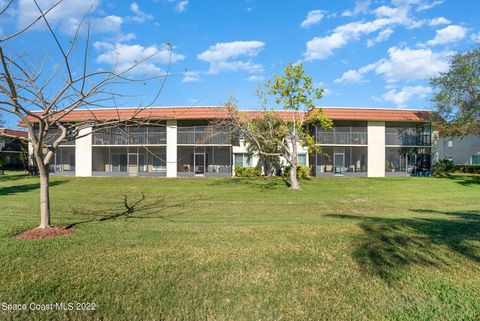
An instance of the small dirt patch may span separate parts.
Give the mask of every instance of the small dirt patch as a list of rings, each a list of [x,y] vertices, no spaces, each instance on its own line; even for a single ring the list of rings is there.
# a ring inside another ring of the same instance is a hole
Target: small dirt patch
[[[15,236],[15,239],[22,240],[37,240],[69,235],[78,231],[78,229],[74,228],[52,227],[44,229],[37,228],[25,231],[20,233]]]

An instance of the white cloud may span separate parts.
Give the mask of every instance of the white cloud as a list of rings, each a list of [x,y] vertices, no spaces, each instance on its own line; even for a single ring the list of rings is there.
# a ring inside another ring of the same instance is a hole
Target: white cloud
[[[393,30],[388,28],[379,32],[379,33],[375,39],[371,39],[367,41],[367,47],[371,47],[376,44],[385,41],[390,37],[392,33],[393,35]]]
[[[361,1],[356,1],[355,6],[353,11],[349,10],[344,11],[342,14],[342,16],[354,16],[368,12],[369,7],[371,2],[370,0],[363,0]]]
[[[429,25],[432,26],[436,26],[440,25],[449,24],[450,22],[451,21],[443,17],[438,17],[433,19],[432,18],[429,22]]]
[[[341,77],[334,80],[335,83],[357,83],[362,81],[363,79],[363,74],[356,70],[350,70],[348,71],[343,73]]]
[[[182,82],[184,83],[193,82],[197,82],[201,80],[200,77],[200,73],[197,71],[186,71],[183,73],[183,77]]]
[[[224,71],[246,71],[250,73],[255,73],[263,70],[262,65],[253,63],[250,59],[258,54],[262,50],[266,43],[259,41],[233,41],[235,42],[219,43],[213,45],[207,50],[197,55],[198,59],[208,62],[210,64],[209,73],[214,74]],[[237,59],[242,57],[246,57],[247,61]]]
[[[301,27],[304,28],[309,28],[310,26],[319,24],[322,19],[323,19],[324,15],[324,13],[320,10],[313,10],[309,12],[308,12],[307,16],[303,22],[301,23]]]
[[[423,79],[427,78],[439,72],[447,71],[449,66],[448,62],[449,58],[452,54],[451,52],[434,52],[429,49],[416,49],[392,47],[388,51],[389,55],[389,59],[383,59],[375,63],[375,73],[382,75],[386,78],[387,82],[395,82],[401,80],[407,80],[409,81]]]
[[[114,44],[105,42],[94,42],[94,48],[101,53],[96,58],[96,62],[111,65],[116,72],[121,72],[135,66],[130,73],[147,74],[154,74],[163,71],[157,64],[168,64],[170,60],[173,63],[184,59],[183,55],[174,53],[166,46],[158,47],[154,45],[146,47],[136,44],[132,45],[117,43]]]
[[[200,59],[208,62],[219,61],[224,61],[231,58],[235,58],[242,55],[252,56],[250,57],[256,56],[261,49],[265,46],[265,43],[260,41],[233,41],[235,42],[218,43],[214,45],[209,47],[209,49],[199,54],[198,57]]]
[[[407,86],[403,87],[399,90],[393,89],[382,95],[381,98],[385,101],[391,102],[395,104],[399,107],[406,107],[407,102],[414,98],[422,99],[432,92],[430,87],[418,85],[419,86]]]
[[[334,81],[338,83],[349,82],[358,82],[363,81],[363,75],[372,71],[379,75],[384,76],[387,82],[391,83],[403,80],[409,81],[425,79],[438,73],[448,70],[449,66],[448,61],[453,52],[434,52],[429,49],[416,49],[392,47],[388,49],[389,59],[382,59],[376,62],[363,67],[357,70],[350,70],[346,72],[339,78]]]
[[[109,32],[120,32],[122,23],[123,23],[123,19],[122,18],[118,16],[111,15],[103,18],[96,18],[91,20],[91,30],[94,32],[100,32],[104,33]]]
[[[431,40],[427,41],[426,45],[431,45],[431,46],[451,43],[459,41],[465,38],[467,34],[468,29],[462,26],[456,25],[451,25],[442,29],[436,30],[436,36]]]
[[[116,36],[116,40],[119,42],[127,42],[136,38],[136,35],[132,33],[128,33],[126,34],[119,34]]]
[[[176,4],[175,9],[178,12],[182,12],[186,10],[189,4],[189,1],[187,0],[182,0],[180,1]]]
[[[443,0],[438,0],[430,2],[430,1],[419,3],[421,4],[417,7],[416,11],[425,11],[435,7],[443,3]]]
[[[96,10],[99,4],[100,0],[67,0],[60,3],[47,14],[47,18],[52,25],[60,28],[60,30],[72,30],[72,23],[78,25],[78,23],[85,14],[93,12]],[[20,27],[24,27],[35,20],[39,16],[39,12],[33,0],[18,0],[17,22]],[[38,2],[42,10],[45,11],[52,7],[58,1],[52,0],[42,0]],[[36,24],[39,26],[44,24]]]
[[[471,38],[472,41],[476,42],[480,42],[480,33],[476,34],[472,34],[470,38]]]
[[[130,18],[135,22],[142,23],[148,20],[150,20],[154,19],[153,15],[145,13],[145,12],[141,10],[139,6],[136,2],[132,2],[130,6],[130,10],[134,15],[134,16]]]
[[[306,43],[306,50],[303,55],[306,61],[325,59],[332,55],[333,51],[359,39],[361,36],[370,34],[385,29],[391,29],[396,25],[402,25],[412,29],[422,25],[422,21],[417,21],[410,17],[409,12],[409,7],[404,6],[400,7],[395,7],[381,6],[374,10],[373,12],[377,18],[375,20],[366,22],[354,22],[336,27],[330,35],[322,37],[316,37]],[[385,36],[392,32],[386,31]]]
[[[375,69],[376,68],[376,64],[371,64],[366,66],[365,66],[357,70],[350,70],[346,72],[344,72],[340,78],[334,80],[335,83],[356,83],[365,82],[363,75]]]
[[[254,82],[259,82],[264,80],[266,78],[263,76],[256,75],[252,75],[248,77],[248,80]]]

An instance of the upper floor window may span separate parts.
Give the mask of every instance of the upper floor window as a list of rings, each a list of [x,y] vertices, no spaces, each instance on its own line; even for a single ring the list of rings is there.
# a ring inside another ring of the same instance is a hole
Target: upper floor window
[[[342,145],[367,145],[367,122],[361,121],[334,121],[333,127],[330,129],[324,129],[317,125],[315,128],[316,141],[321,144]]]
[[[385,141],[386,145],[414,146],[427,146],[431,145],[431,127],[429,123],[420,123],[398,122],[390,122],[386,123],[385,130]]]

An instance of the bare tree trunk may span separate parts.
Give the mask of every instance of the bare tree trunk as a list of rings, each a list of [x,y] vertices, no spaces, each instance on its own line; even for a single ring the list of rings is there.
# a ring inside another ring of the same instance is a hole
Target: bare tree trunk
[[[43,164],[38,164],[40,179],[40,207],[41,221],[39,227],[43,229],[51,227],[50,222],[50,209],[49,186],[49,179],[48,164],[47,166]]]
[[[300,190],[300,185],[297,176],[297,148],[297,144],[296,139],[293,139],[292,150],[292,158],[290,174],[290,189],[296,190]]]

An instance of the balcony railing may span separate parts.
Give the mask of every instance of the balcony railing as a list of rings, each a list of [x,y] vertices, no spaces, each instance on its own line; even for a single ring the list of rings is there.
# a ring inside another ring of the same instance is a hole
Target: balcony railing
[[[49,145],[53,144],[60,135],[61,134],[53,133],[47,133],[47,134],[44,139],[44,144]],[[65,141],[60,144],[62,145],[75,145],[75,141]]]
[[[316,139],[317,143],[322,144],[342,144],[363,145],[367,145],[367,133],[359,132],[348,132],[344,133],[340,132],[317,132]]]
[[[177,144],[198,145],[231,145],[231,134],[227,131],[220,129],[212,127],[193,127],[183,128],[179,127],[177,131]]]
[[[428,134],[421,134],[399,133],[386,133],[385,140],[385,144],[388,145],[414,146],[431,146],[431,136]]]
[[[157,145],[166,144],[166,132],[134,133],[109,133],[97,132],[92,134],[92,144],[95,145]]]

